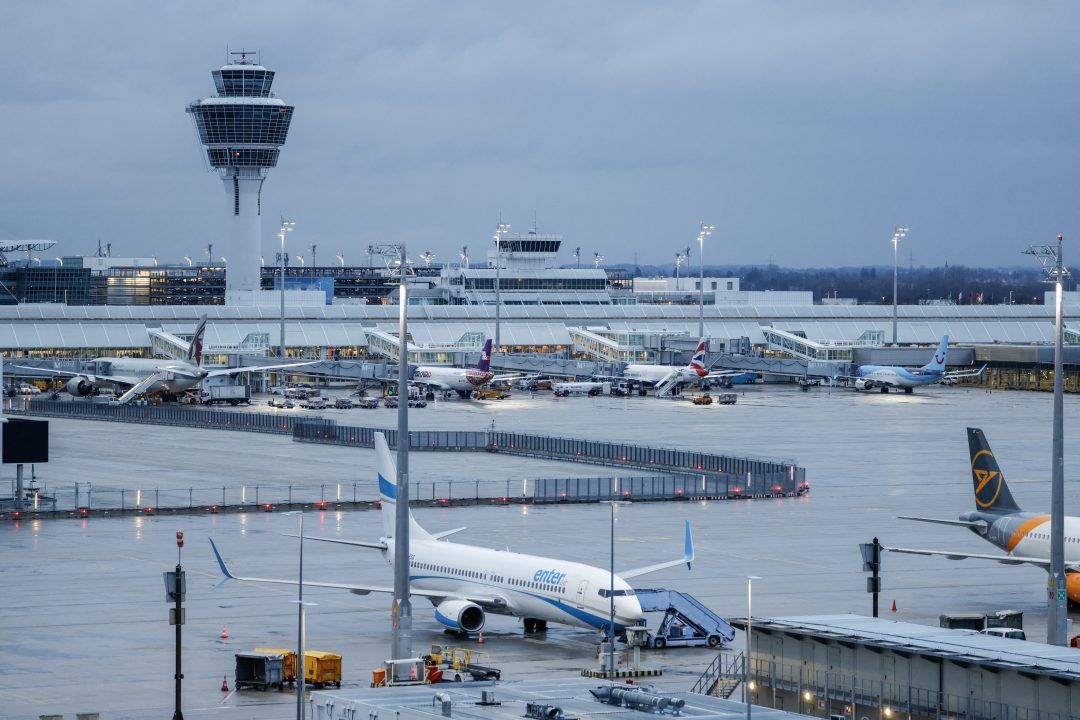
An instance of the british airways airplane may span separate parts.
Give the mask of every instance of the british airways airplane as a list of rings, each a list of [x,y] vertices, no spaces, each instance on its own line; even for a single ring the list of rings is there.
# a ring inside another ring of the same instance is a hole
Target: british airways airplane
[[[948,344],[947,334],[941,340],[931,360],[918,369],[909,369],[897,366],[863,365],[859,366],[853,375],[836,378],[850,383],[858,390],[870,390],[877,389],[886,394],[892,389],[903,389],[905,393],[913,393],[915,387],[950,381],[955,379],[980,375],[985,368],[975,371],[946,371]]]
[[[434,607],[435,620],[453,631],[472,633],[482,630],[488,613],[523,618],[525,633],[543,632],[549,622],[601,630],[610,627],[611,598],[614,594],[615,634],[622,634],[626,627],[641,624],[644,616],[633,589],[625,580],[685,563],[688,568],[695,557],[689,521],[685,524],[684,557],[610,575],[609,571],[581,563],[442,541],[465,527],[430,534],[416,522],[410,510],[410,570],[411,595],[428,599]],[[384,537],[372,542],[304,536],[305,539],[379,550],[389,565],[393,568],[397,468],[383,434],[376,433],[375,438]],[[393,586],[359,585],[304,580],[305,586],[341,589],[357,594],[393,593]],[[229,580],[296,585],[296,580],[243,577],[232,573],[211,539],[212,547],[223,576],[220,585]]]

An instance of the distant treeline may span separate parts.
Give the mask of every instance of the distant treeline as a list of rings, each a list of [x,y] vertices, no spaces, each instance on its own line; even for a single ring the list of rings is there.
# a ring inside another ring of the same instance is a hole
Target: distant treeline
[[[1042,304],[1044,292],[1052,287],[1042,282],[1042,271],[1037,268],[977,268],[947,265],[943,267],[900,267],[898,282],[898,295],[900,304],[916,304],[921,300],[952,299],[960,304]],[[723,276],[741,278],[741,290],[791,290],[812,291],[816,302],[829,297],[854,298],[860,303],[892,303],[893,267],[788,268],[769,266],[705,266],[705,275],[714,277]],[[607,267],[626,270],[637,277],[674,276],[674,266],[644,266],[620,265]],[[690,274],[691,278],[698,274],[695,268]],[[1074,283],[1070,283],[1065,289],[1074,289]]]

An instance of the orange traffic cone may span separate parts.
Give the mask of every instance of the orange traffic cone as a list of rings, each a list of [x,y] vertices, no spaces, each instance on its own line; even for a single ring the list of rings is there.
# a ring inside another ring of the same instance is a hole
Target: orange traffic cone
[[[482,631],[480,631],[478,637],[478,644],[483,644],[484,642],[483,635]]]
[[[226,625],[223,625],[220,637],[223,640],[228,638],[227,632]]]
[[[221,692],[228,692],[229,688],[227,682],[227,676],[223,676],[223,681],[221,687]]]
[[[897,605],[895,599],[894,599],[892,603],[892,606],[891,611],[893,612],[897,612]]]

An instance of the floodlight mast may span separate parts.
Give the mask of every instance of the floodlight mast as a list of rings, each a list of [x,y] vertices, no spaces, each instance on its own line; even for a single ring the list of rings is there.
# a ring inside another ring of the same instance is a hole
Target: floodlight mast
[[[1063,327],[1063,300],[1064,280],[1071,275],[1063,263],[1062,251],[1063,235],[1058,235],[1056,247],[1051,245],[1032,246],[1023,253],[1037,257],[1046,275],[1045,282],[1055,285],[1055,338],[1053,420],[1050,551],[1050,563],[1048,592],[1047,643],[1054,645],[1067,645],[1067,582],[1064,565],[1064,468],[1063,445],[1063,374],[1062,363]]]

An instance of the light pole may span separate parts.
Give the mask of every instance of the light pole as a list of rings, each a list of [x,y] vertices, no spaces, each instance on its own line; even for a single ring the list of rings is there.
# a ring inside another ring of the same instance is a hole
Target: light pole
[[[744,676],[743,680],[744,688],[744,696],[746,703],[746,714],[747,720],[751,720],[752,699],[751,698],[751,676],[750,669],[752,626],[752,581],[762,579],[757,576],[746,576],[747,584],[747,611],[746,634],[744,658]]]
[[[286,261],[285,246],[286,235],[292,231],[295,223],[282,216],[278,235],[280,239],[280,250],[278,258],[280,265],[280,298],[279,357],[284,361],[286,349],[285,330],[285,265]]]
[[[613,499],[610,503],[610,570],[609,599],[610,603],[609,648],[609,682],[613,684],[615,677],[615,617],[614,556],[615,540],[614,536],[615,520],[615,509],[616,503]]]
[[[396,619],[392,632],[392,661],[411,660],[413,656],[411,629],[412,623],[409,571],[409,546],[410,540],[408,468],[409,452],[408,413],[407,285],[407,265],[406,248],[404,244],[400,245],[399,323],[398,412],[397,445],[397,479],[395,504],[394,557],[394,615]],[[393,663],[390,673],[396,673],[404,667],[399,663]]]
[[[1051,525],[1050,534],[1050,575],[1048,585],[1047,643],[1054,645],[1067,645],[1067,588],[1064,567],[1064,469],[1063,446],[1063,379],[1062,356],[1063,332],[1063,280],[1071,275],[1063,264],[1062,249],[1063,237],[1059,234],[1056,247],[1048,245],[1031,247],[1024,253],[1035,256],[1040,262],[1046,274],[1046,282],[1055,284],[1055,350],[1054,373],[1053,423]]]
[[[675,275],[676,283],[675,290],[677,291],[681,290],[680,279],[680,269],[683,262],[685,258],[682,253],[676,253],[675,266]]]
[[[498,352],[501,345],[501,262],[501,242],[503,238],[509,231],[511,225],[500,222],[495,232],[494,239],[496,246],[496,281],[495,285],[496,295],[496,313],[494,351]]]
[[[705,337],[703,315],[704,291],[703,250],[704,240],[714,231],[714,226],[706,225],[702,222],[700,225],[698,236],[699,244],[699,260],[700,268],[699,291],[699,326],[698,337],[701,338]]]
[[[910,229],[902,227],[897,227],[892,237],[891,241],[893,245],[894,253],[893,311],[892,328],[892,346],[896,347],[898,343],[897,334],[898,298],[898,243],[905,236]]]
[[[287,515],[299,515],[299,562],[298,597],[296,601],[298,608],[296,679],[297,683],[297,720],[304,720],[305,710],[303,702],[304,696],[306,673],[305,645],[306,627],[306,607],[315,603],[305,603],[303,599],[303,565],[304,515],[302,510],[284,513]]]

